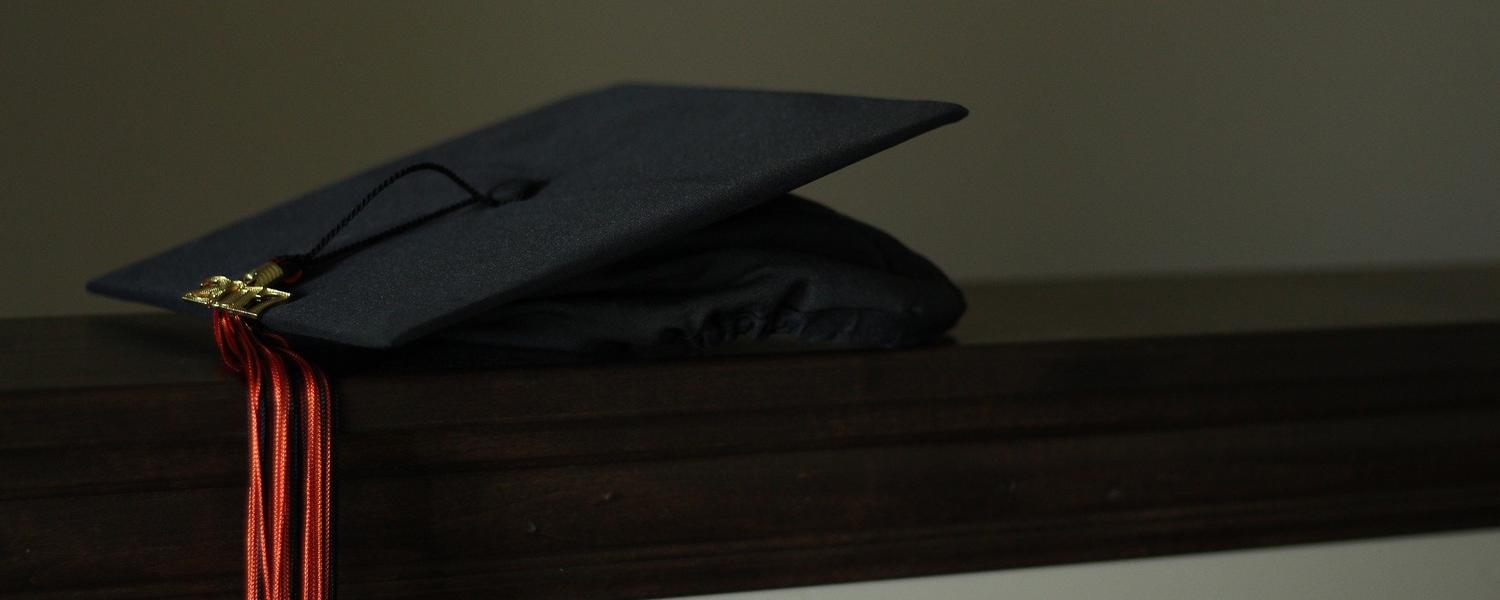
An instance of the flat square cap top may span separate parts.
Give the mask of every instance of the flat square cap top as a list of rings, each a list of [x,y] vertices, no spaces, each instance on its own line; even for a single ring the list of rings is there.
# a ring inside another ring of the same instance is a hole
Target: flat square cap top
[[[208,275],[238,275],[275,256],[304,252],[340,220],[362,196],[393,171],[418,161],[444,164],[483,190],[520,179],[538,182],[540,189],[529,199],[493,207],[475,204],[343,257],[337,264],[290,287],[294,299],[267,311],[261,321],[277,332],[366,347],[389,347],[399,345],[721,220],[926,131],[961,119],[967,112],[958,105],[939,102],[885,100],[814,94],[624,85],[575,96],[363,172],[96,279],[88,284],[92,291],[185,312],[204,310],[179,298]],[[411,177],[394,185],[332,241],[331,248],[365,238],[464,197],[450,182],[434,177]]]

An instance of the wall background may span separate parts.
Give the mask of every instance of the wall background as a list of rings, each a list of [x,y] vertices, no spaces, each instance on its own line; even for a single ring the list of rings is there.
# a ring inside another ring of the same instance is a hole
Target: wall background
[[[810,186],[803,192],[893,233],[962,279],[1182,271],[1375,266],[1500,259],[1500,3],[1282,2],[734,2],[387,3],[340,6],[8,2],[0,26],[0,274],[8,289],[0,317],[139,309],[83,293],[84,279],[326,182],[556,97],[622,79],[791,89],[958,101],[974,111],[968,121],[930,134]]]

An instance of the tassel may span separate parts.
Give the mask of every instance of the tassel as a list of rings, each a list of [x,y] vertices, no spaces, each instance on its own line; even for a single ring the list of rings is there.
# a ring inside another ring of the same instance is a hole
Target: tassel
[[[249,484],[246,500],[245,535],[245,600],[291,600],[295,588],[302,600],[325,600],[331,596],[332,511],[331,400],[327,379],[321,370],[291,349],[283,337],[254,330],[242,316],[223,310],[214,310],[213,333],[225,368],[246,380],[247,399]],[[303,432],[300,547],[294,556],[299,559],[299,571],[294,574],[291,567],[294,557],[291,524],[293,510],[291,472],[293,458],[291,434],[294,415],[298,417]]]
[[[441,216],[473,204],[496,206],[522,198],[500,200],[486,195],[446,167],[433,163],[420,163],[403,168],[380,183],[305,254],[277,256],[236,280],[219,274],[206,279],[181,299],[213,308],[213,333],[224,367],[245,380],[247,391],[248,451],[249,475],[245,515],[245,600],[290,600],[295,592],[301,600],[326,600],[332,596],[332,464],[330,390],[325,373],[292,349],[284,338],[251,325],[267,309],[290,300],[292,294],[268,287],[277,283],[295,284],[312,268],[366,247]],[[385,189],[406,176],[427,171],[441,174],[468,193],[468,197],[325,254],[326,246]],[[291,525],[293,511],[291,474],[293,457],[292,436],[294,418],[302,427],[300,543],[294,552]],[[294,560],[299,563],[297,572],[291,571]]]

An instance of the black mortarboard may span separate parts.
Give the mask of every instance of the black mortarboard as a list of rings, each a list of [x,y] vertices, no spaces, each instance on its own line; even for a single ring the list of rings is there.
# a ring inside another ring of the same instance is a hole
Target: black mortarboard
[[[954,103],[626,84],[569,98],[356,175],[94,280],[89,290],[180,311],[205,311],[181,298],[207,275],[243,273],[272,257],[301,252],[319,241],[373,188],[409,164],[441,164],[495,202],[476,202],[425,220],[422,216],[466,196],[454,183],[434,174],[414,175],[393,183],[327,244],[334,259],[285,289],[293,298],[266,311],[259,321],[274,333],[379,349],[433,336],[505,346],[576,352],[703,348],[734,339],[782,334],[852,346],[893,346],[919,342],[942,334],[964,310],[961,294],[937,268],[881,232],[788,193],[801,185],[966,114]]]

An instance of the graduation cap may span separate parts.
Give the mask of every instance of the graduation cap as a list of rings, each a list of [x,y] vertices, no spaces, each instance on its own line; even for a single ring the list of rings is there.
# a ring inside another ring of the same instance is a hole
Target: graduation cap
[[[295,452],[276,434],[297,421],[305,432],[303,504],[312,507],[299,536],[285,529],[292,501],[253,467],[247,504],[247,587],[275,598],[299,584],[304,597],[321,597],[332,584],[328,566],[328,389],[324,374],[291,349],[304,341],[371,348],[390,348],[431,337],[511,348],[569,352],[694,352],[736,340],[782,336],[854,347],[894,347],[927,341],[943,334],[965,310],[962,295],[939,269],[888,235],[789,193],[806,183],[967,114],[958,104],[821,95],[627,84],[574,96],[355,175],[93,280],[89,290],[179,311],[211,314],[225,365],[246,378],[250,403],[252,456],[271,462],[266,477],[284,479]],[[293,556],[304,563],[301,584],[289,583]]]
[[[180,298],[207,276],[244,274],[273,257],[304,254],[322,239],[329,259],[295,283],[278,282],[290,297],[259,316],[262,326],[284,335],[373,348],[389,348],[430,336],[523,348],[592,352],[698,350],[736,339],[782,335],[852,346],[899,346],[928,340],[949,328],[964,309],[961,295],[940,271],[887,235],[787,193],[808,182],[966,114],[957,104],[785,93],[627,85],[575,96],[369,170],[100,277],[87,284],[94,292],[180,311],[207,311]],[[433,171],[387,181],[394,174],[421,163],[440,165],[473,185],[474,194]],[[386,182],[383,192],[330,240],[323,239],[372,190]],[[394,229],[476,195],[485,198],[390,235]]]

